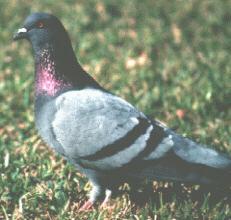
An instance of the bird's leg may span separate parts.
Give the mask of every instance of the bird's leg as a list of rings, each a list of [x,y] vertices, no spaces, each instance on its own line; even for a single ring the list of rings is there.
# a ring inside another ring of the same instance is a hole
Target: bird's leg
[[[99,185],[93,184],[93,187],[91,191],[90,192],[88,201],[86,201],[82,207],[81,206],[80,211],[85,211],[91,209],[96,201],[97,201],[98,198],[102,196],[104,188],[103,187]]]
[[[112,193],[112,191],[108,189],[106,189],[105,193],[105,197],[101,205],[100,204],[100,208],[105,208],[107,205],[111,197]]]
[[[95,202],[90,201],[90,199],[84,203],[80,208],[79,211],[85,211],[89,210],[93,207],[94,203]]]

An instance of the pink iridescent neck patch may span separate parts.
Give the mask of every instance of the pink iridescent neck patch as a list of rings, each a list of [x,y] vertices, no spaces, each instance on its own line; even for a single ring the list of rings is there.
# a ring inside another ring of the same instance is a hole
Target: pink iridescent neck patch
[[[70,87],[70,84],[67,83],[57,79],[54,74],[45,69],[41,69],[37,76],[36,85],[36,93],[39,94],[45,93],[46,94],[50,96],[53,96],[62,89],[64,89]]]
[[[40,58],[42,58],[36,69],[36,94],[46,94],[50,96],[55,96],[57,93],[58,92],[66,88],[72,87],[71,86],[71,84],[67,82],[66,83],[63,79],[59,79],[55,69],[55,65],[53,61],[52,62],[48,53],[45,52],[41,54],[44,55]]]

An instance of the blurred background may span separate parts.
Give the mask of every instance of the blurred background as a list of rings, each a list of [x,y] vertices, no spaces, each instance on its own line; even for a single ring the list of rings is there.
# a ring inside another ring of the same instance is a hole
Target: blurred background
[[[46,147],[37,135],[34,125],[33,112],[33,91],[34,69],[32,50],[27,41],[12,42],[13,33],[22,25],[25,18],[32,12],[49,12],[60,18],[70,35],[76,55],[83,66],[99,83],[114,93],[124,98],[152,117],[160,119],[187,136],[225,152],[231,154],[230,139],[231,127],[231,116],[230,106],[231,94],[231,2],[227,0],[189,0],[185,1],[181,0],[172,1],[166,0],[155,1],[151,0],[132,0],[128,1],[118,0],[109,1],[105,0],[70,0],[62,1],[46,0],[36,1],[16,0],[6,1],[0,0],[0,172],[0,219],[8,219],[12,217],[16,219],[69,219],[73,218],[88,219],[140,219],[176,218],[187,219],[206,217],[214,219],[223,219],[231,214],[231,207],[221,199],[210,205],[208,196],[200,201],[196,199],[187,191],[183,198],[178,199],[171,185],[166,185],[170,190],[168,199],[163,198],[165,183],[155,183],[156,191],[156,201],[143,208],[134,209],[127,194],[119,197],[113,201],[114,205],[111,210],[86,213],[82,215],[78,214],[78,207],[82,203],[89,188],[85,178],[78,174],[72,166],[68,164]]]

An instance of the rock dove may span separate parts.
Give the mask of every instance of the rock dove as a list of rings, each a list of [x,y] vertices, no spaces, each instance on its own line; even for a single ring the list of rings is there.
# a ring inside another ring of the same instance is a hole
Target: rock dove
[[[22,28],[20,28],[14,36],[14,40],[23,39],[28,39],[33,48],[35,63],[35,116],[36,126],[40,135],[47,144],[75,166],[81,172],[87,176],[92,184],[89,200],[81,207],[88,210],[99,198],[104,199],[103,204],[107,203],[114,189],[124,182],[133,183],[146,179],[150,181],[154,179],[158,180],[177,181],[211,185],[220,187],[231,186],[231,160],[229,156],[202,145],[196,143],[191,140],[180,135],[161,123],[148,117],[126,101],[114,95],[100,86],[89,74],[85,72],[77,60],[73,51],[70,39],[64,27],[56,16],[45,13],[33,13],[27,17]]]

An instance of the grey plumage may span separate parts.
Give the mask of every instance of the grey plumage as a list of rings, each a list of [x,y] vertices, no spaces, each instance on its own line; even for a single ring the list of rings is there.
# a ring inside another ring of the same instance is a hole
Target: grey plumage
[[[36,13],[27,18],[23,28],[16,34],[15,39],[27,38],[31,42],[35,52],[36,85],[35,114],[37,129],[46,143],[72,163],[89,178],[93,185],[89,201],[93,203],[106,191],[106,201],[110,195],[110,190],[126,181],[137,181],[145,179],[151,180],[155,179],[191,182],[223,186],[231,184],[231,160],[228,156],[194,142],[178,134],[156,121],[151,120],[140,111],[124,100],[110,93],[104,89],[87,74],[81,67],[74,56],[69,38],[64,28],[57,18],[52,15],[41,13]],[[59,44],[64,45],[60,50]]]

